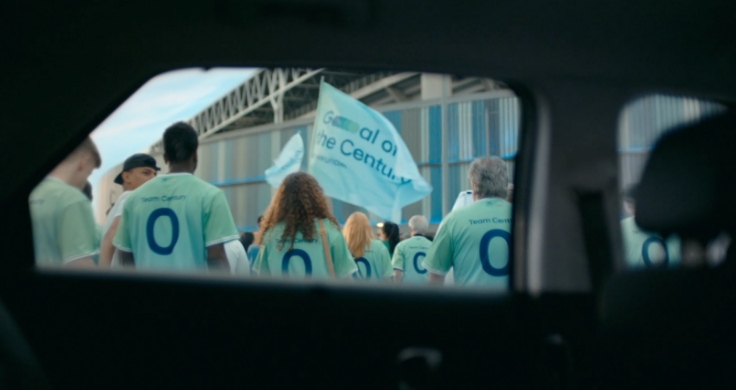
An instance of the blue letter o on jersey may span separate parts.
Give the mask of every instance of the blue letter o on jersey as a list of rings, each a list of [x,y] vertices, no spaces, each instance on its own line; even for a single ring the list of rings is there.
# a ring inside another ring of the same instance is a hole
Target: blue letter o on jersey
[[[299,249],[292,249],[285,254],[282,260],[282,273],[289,275],[288,269],[290,260],[293,256],[297,256],[301,258],[304,262],[305,266],[305,275],[312,275],[312,264],[311,259],[307,253],[303,250]]]
[[[356,259],[355,260],[357,266],[358,264],[358,274],[360,274],[360,268],[359,264],[364,264],[366,268],[366,273],[365,275],[361,275],[363,279],[370,279],[370,278],[372,274],[371,268],[369,263],[365,258],[361,257]]]
[[[480,260],[483,270],[491,276],[499,277],[508,275],[508,268],[509,262],[507,257],[505,265],[501,268],[496,268],[491,264],[488,251],[490,243],[493,238],[501,238],[505,240],[506,244],[510,246],[510,233],[500,229],[494,229],[487,232],[482,236],[479,248],[480,254]]]
[[[650,245],[654,243],[659,243],[662,247],[664,251],[664,259],[660,267],[667,267],[669,262],[669,257],[667,248],[666,244],[663,239],[653,236],[645,240],[642,246],[642,257],[644,264],[648,267],[658,266],[659,265],[652,262],[648,252]]]
[[[167,255],[171,254],[178,240],[180,227],[178,218],[173,210],[169,208],[160,208],[153,211],[149,216],[146,226],[146,235],[149,247],[154,253],[161,255]],[[163,216],[168,216],[172,225],[172,230],[171,241],[169,245],[165,247],[159,246],[155,239],[154,232],[154,226],[157,219]]]
[[[422,258],[426,257],[426,253],[422,252],[417,252],[414,257],[413,259],[413,263],[415,270],[418,274],[423,274],[427,273],[427,269],[420,269],[418,262],[419,257],[423,257]]]

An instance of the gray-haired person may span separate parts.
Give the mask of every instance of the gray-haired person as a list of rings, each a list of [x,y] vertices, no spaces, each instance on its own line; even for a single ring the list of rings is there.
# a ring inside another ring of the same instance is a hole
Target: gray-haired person
[[[422,263],[428,252],[432,244],[432,242],[424,236],[428,232],[429,224],[425,217],[420,215],[416,215],[411,217],[408,223],[410,231],[410,238],[402,241],[395,248],[392,260],[392,264],[394,271],[394,281],[398,283],[427,283],[427,270],[422,267]]]
[[[472,163],[468,174],[474,197],[476,201],[472,204],[454,211],[445,217],[423,264],[429,273],[428,277],[429,283],[442,283],[449,269],[454,268],[454,281],[456,285],[486,286],[506,290],[508,283],[508,267],[511,220],[511,205],[506,199],[508,188],[508,174],[506,162],[497,157],[475,159]]]

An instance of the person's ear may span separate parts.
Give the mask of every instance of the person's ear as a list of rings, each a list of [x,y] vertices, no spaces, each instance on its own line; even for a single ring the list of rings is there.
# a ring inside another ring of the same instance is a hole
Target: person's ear
[[[196,151],[192,154],[192,159],[195,164],[198,162],[198,151],[194,150]]]
[[[164,153],[163,156],[164,160],[167,165],[169,164],[169,159],[166,153]]]
[[[76,165],[77,171],[81,172],[85,170],[85,167],[89,160],[89,156],[84,155],[80,155],[77,160]]]
[[[123,172],[122,172],[121,176],[124,184],[129,182],[130,173],[125,171]]]

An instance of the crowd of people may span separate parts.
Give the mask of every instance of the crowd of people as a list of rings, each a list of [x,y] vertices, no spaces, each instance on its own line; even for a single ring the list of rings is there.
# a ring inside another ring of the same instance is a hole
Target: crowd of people
[[[169,172],[162,175],[155,159],[147,154],[135,154],[127,159],[115,181],[124,190],[108,212],[104,225],[97,226],[93,217],[88,176],[102,164],[100,154],[91,139],[86,139],[35,188],[29,199],[33,228],[36,263],[42,265],[163,270],[203,270],[255,277],[340,278],[412,284],[444,284],[449,273],[456,285],[490,287],[504,289],[508,284],[511,219],[510,186],[506,162],[497,157],[479,158],[471,162],[468,174],[471,190],[462,192],[452,211],[444,217],[435,235],[431,235],[429,222],[425,216],[415,215],[408,220],[408,234],[403,240],[398,224],[384,221],[376,234],[365,213],[354,212],[342,227],[330,210],[327,197],[314,177],[302,171],[287,176],[276,190],[268,207],[258,221],[258,231],[239,234],[225,196],[220,189],[196,177],[198,136],[187,123],[179,122],[166,129],[163,137],[164,157]]]

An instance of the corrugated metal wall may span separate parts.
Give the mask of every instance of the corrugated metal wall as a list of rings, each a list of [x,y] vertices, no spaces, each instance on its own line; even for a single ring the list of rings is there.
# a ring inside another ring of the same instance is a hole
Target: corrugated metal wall
[[[681,125],[697,121],[724,111],[726,106],[711,102],[685,97],[658,95],[653,95],[635,100],[625,106],[620,117],[618,139],[620,175],[620,184],[622,189],[638,181],[648,158],[649,152],[660,135]]]
[[[467,177],[468,167],[473,158],[490,154],[502,156],[509,163],[510,177],[513,177],[513,160],[517,151],[519,120],[519,105],[516,98],[510,97],[476,100],[469,96],[466,101],[454,101],[447,104],[448,122],[448,139],[446,144],[449,164],[449,175],[444,182],[441,176],[442,119],[440,105],[416,104],[412,107],[382,112],[396,127],[418,165],[420,172],[434,188],[433,192],[423,200],[404,208],[403,213],[404,224],[412,215],[422,214],[428,217],[432,223],[439,223],[442,218],[442,185],[450,186],[449,205],[453,204],[458,193],[470,188]],[[236,223],[240,230],[248,231],[255,230],[257,217],[265,211],[271,199],[272,189],[264,180],[264,173],[292,135],[299,132],[305,141],[306,153],[302,169],[306,171],[313,127],[301,121],[292,127],[274,126],[274,130],[264,130],[218,140],[204,141],[199,150],[199,165],[196,174],[206,181],[223,188],[228,198]],[[333,199],[333,211],[337,219],[343,223],[353,211],[367,212],[363,208]],[[367,213],[374,223],[382,220],[376,216]]]

